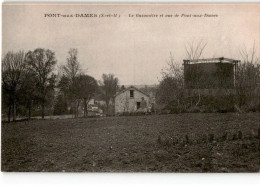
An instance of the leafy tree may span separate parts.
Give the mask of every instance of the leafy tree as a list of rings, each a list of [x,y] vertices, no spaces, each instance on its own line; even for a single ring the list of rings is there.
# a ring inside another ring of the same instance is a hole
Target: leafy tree
[[[56,64],[55,54],[52,50],[46,49],[38,48],[33,51],[29,51],[26,55],[26,61],[28,65],[29,70],[33,73],[34,73],[36,82],[36,94],[41,104],[41,115],[43,119],[45,115],[45,107],[48,100],[48,99],[52,99],[48,96],[53,96],[54,88],[55,84],[56,76],[53,72]]]
[[[77,93],[79,98],[82,98],[84,107],[84,117],[88,116],[87,115],[87,106],[89,102],[94,96],[94,94],[98,92],[98,86],[97,82],[93,77],[86,75],[81,75],[77,77],[77,81],[78,83],[77,85],[78,89]]]
[[[57,97],[54,107],[54,115],[58,115],[67,114],[68,112],[67,100],[66,99],[62,94],[59,94]]]
[[[77,75],[74,79],[75,83],[73,84],[69,84],[69,80],[66,76],[62,76],[58,85],[62,93],[73,101],[74,107],[75,118],[78,117],[78,109],[81,103],[83,102],[84,108],[84,116],[87,116],[87,106],[89,102],[99,90],[99,88],[96,80],[92,77],[87,75],[81,74]]]

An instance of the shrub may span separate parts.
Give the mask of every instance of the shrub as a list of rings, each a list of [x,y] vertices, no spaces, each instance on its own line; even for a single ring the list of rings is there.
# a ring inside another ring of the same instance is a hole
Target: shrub
[[[240,130],[238,133],[238,139],[242,139],[242,132]]]
[[[168,149],[171,145],[170,141],[168,140],[170,139],[166,139],[164,143],[164,145],[168,147]]]
[[[228,138],[228,133],[226,132],[221,138],[222,141],[226,141]]]
[[[161,136],[159,135],[157,139],[157,143],[160,144],[162,143]]]
[[[233,136],[232,140],[237,140],[238,138],[237,139],[237,134],[233,134]]]
[[[189,137],[186,133],[185,137],[187,145],[188,144],[190,143]]]
[[[206,143],[207,141],[207,135],[205,134],[203,134],[202,138],[202,142]]]
[[[209,141],[211,144],[214,140],[214,134],[209,134]]]

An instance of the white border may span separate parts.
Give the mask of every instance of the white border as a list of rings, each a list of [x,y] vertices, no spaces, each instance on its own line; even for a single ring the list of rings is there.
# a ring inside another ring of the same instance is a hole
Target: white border
[[[253,187],[254,186],[259,186],[260,182],[260,177],[259,173],[249,174],[199,174],[157,173],[5,173],[1,172],[0,177],[0,186],[16,186],[20,187],[51,186],[61,186],[65,187],[69,186],[73,186],[77,187],[82,186],[109,186],[113,187],[120,186],[141,186],[139,187],[148,186],[152,187],[169,186],[184,186],[213,187],[234,186],[238,187],[247,186]],[[145,3],[149,2],[182,3],[221,3],[260,3],[260,0],[252,0],[248,1],[242,0],[239,1],[235,0],[222,1],[224,0],[204,1],[189,0],[181,1],[174,0],[170,1],[146,0],[134,0],[136,1],[125,0],[124,2],[134,2]],[[44,0],[40,1],[28,0],[26,2],[98,2],[123,2],[118,0],[102,0],[90,1],[86,0],[82,1],[60,0],[52,1],[54,0]],[[0,47],[2,51],[2,7],[0,11],[1,27],[1,33],[0,38],[1,40]],[[1,2],[25,2],[20,0],[11,0],[5,1],[1,0]]]

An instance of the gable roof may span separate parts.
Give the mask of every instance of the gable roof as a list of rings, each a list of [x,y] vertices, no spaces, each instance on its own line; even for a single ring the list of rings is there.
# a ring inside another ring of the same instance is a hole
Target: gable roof
[[[133,86],[131,86],[119,92],[115,95],[115,97],[129,90],[133,89],[147,96],[148,97],[150,97],[148,94],[140,90]]]

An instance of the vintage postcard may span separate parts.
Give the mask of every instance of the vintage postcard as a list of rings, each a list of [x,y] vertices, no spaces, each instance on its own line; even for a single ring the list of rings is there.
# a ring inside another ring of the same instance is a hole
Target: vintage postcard
[[[260,129],[259,124],[260,98],[260,4],[194,4],[160,3],[3,3],[2,36],[2,75],[1,152],[1,171],[6,172],[163,172],[218,172],[259,172],[259,143]]]

